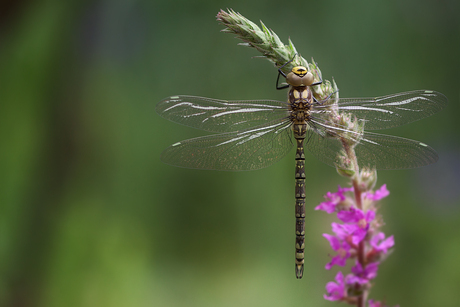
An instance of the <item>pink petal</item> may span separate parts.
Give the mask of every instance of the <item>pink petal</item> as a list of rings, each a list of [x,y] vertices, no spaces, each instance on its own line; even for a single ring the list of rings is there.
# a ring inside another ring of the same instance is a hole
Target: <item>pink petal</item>
[[[371,239],[370,243],[373,248],[378,251],[382,251],[383,253],[387,253],[388,249],[389,249],[394,246],[394,238],[395,237],[391,236],[386,239],[385,238],[385,234],[382,232],[380,232]],[[385,240],[379,243],[379,241],[383,240],[384,238]]]
[[[365,275],[364,277],[370,280],[375,278],[377,275],[378,267],[380,263],[378,262],[372,262],[367,265],[364,271]]]
[[[368,193],[367,192],[366,197],[372,200],[377,201],[386,197],[389,195],[389,190],[388,192],[387,188],[385,183],[382,187],[373,193]]]
[[[374,235],[370,241],[371,246],[375,247],[373,248],[378,248],[378,243],[379,241],[384,239],[385,238],[385,234],[382,232],[377,233],[379,234]]]
[[[329,242],[331,246],[334,250],[338,250],[340,247],[340,241],[334,236],[327,234],[323,234],[323,238],[324,236]]]
[[[374,220],[375,218],[375,211],[371,210],[370,210],[366,212],[366,216],[365,220],[368,222],[370,222]]]
[[[316,210],[321,210],[327,212],[329,214],[334,212],[335,210],[336,204],[335,204],[331,202],[323,202],[319,204],[321,205],[316,206],[315,209]]]
[[[368,227],[365,229],[358,228],[353,232],[352,237],[352,243],[356,245],[358,245],[365,237],[367,233]]]
[[[332,230],[337,236],[339,238],[343,240],[350,234],[349,232],[345,226],[337,223],[332,223]]]
[[[387,253],[388,249],[394,246],[394,239],[393,235],[392,235],[382,242],[381,243],[379,246],[379,249],[383,251],[385,253]]]
[[[345,295],[345,287],[343,274],[339,271],[335,278],[336,282],[338,283],[332,282],[328,282],[326,286],[326,290],[328,294],[329,295],[324,295],[325,300],[329,300],[333,301],[342,299]]]

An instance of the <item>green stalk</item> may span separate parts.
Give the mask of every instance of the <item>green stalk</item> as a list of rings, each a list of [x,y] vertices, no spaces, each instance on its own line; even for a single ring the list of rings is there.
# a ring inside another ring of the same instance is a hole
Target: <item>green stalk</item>
[[[262,54],[261,57],[264,57],[271,62],[278,68],[293,59],[293,61],[281,69],[286,74],[291,71],[294,66],[302,66],[306,67],[311,71],[315,78],[315,82],[322,79],[320,70],[312,58],[312,63],[308,63],[297,51],[292,41],[288,38],[288,45],[285,45],[280,39],[275,32],[265,26],[261,20],[261,28],[247,18],[231,9],[227,11],[221,10],[216,17],[219,22],[226,27],[221,32],[236,34],[237,38],[241,39],[243,43],[238,44],[244,46],[254,48]],[[334,98],[338,98],[338,89],[334,80],[331,82],[323,79],[323,85],[312,87],[312,92],[319,101],[325,100],[330,94]]]

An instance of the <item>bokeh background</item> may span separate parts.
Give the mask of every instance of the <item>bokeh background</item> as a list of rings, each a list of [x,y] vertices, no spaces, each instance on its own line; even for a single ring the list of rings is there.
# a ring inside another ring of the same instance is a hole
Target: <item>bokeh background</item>
[[[460,306],[460,174],[459,105],[460,3],[456,0],[430,1],[176,1],[125,0],[119,1],[50,0],[46,1],[12,0],[0,4],[0,306],[88,306],[336,306],[322,298],[327,282],[333,280],[337,270],[325,271],[331,249],[321,233],[330,233],[331,216],[313,210],[327,192],[348,184],[334,169],[308,156],[306,263],[304,279],[294,279],[294,152],[271,168],[250,172],[223,172],[180,169],[160,163],[160,152],[174,142],[206,134],[162,119],[153,111],[156,103],[169,95],[186,94],[226,99],[285,99],[286,92],[275,90],[276,69],[253,50],[239,46],[233,36],[222,32],[214,17],[220,9],[233,8],[255,22],[262,20],[286,43],[289,36],[305,58],[315,57],[326,80],[335,77],[342,97],[376,96],[418,89],[442,91],[449,99],[449,107],[433,117],[385,132],[428,143],[439,152],[439,163],[421,169],[379,172],[379,186],[385,182],[392,194],[382,202],[381,212],[386,222],[385,233],[395,235],[396,245],[393,253],[381,267],[370,297],[403,306]]]

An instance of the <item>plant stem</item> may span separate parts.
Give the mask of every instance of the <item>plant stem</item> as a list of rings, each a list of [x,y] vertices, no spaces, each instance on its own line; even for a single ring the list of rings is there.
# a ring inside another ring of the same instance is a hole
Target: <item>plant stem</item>
[[[356,154],[354,150],[354,147],[349,145],[346,141],[342,139],[342,144],[347,155],[353,166],[355,173],[352,178],[352,182],[355,200],[356,205],[358,209],[363,210],[362,199],[362,192],[360,186],[360,177],[359,166],[357,160]],[[365,252],[365,240],[362,240],[358,245],[357,254],[357,258],[363,269],[364,269],[366,265]],[[361,295],[357,296],[356,307],[365,307],[367,294],[367,289],[362,289]]]

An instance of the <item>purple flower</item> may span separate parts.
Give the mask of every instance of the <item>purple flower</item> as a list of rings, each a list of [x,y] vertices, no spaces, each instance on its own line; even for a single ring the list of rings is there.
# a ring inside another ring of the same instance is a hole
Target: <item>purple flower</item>
[[[350,256],[350,248],[349,244],[344,241],[340,240],[336,237],[328,234],[323,234],[323,235],[329,242],[332,248],[337,252],[336,256],[332,258],[331,262],[327,263],[325,267],[327,270],[331,269],[333,265],[344,266],[345,266],[346,262],[346,261]]]
[[[371,285],[371,281],[376,278],[380,261],[384,258],[383,254],[387,254],[389,249],[395,245],[393,236],[386,238],[384,232],[378,232],[383,223],[380,218],[376,220],[376,202],[388,196],[389,192],[385,184],[375,191],[364,191],[361,195],[362,206],[358,206],[357,201],[350,195],[345,194],[354,190],[353,188],[343,188],[339,186],[337,192],[328,192],[324,201],[314,209],[331,213],[336,212],[341,223],[332,223],[332,230],[335,235],[323,234],[336,253],[325,267],[329,271],[334,265],[345,266],[348,259],[355,258],[357,263],[351,268],[351,273],[344,277],[343,272],[338,272],[334,282],[327,283],[324,298],[331,301],[345,301],[351,304],[356,302],[359,296],[367,297],[367,292]],[[369,307],[387,307],[383,302],[369,300]]]
[[[387,253],[388,249],[394,246],[394,238],[395,237],[391,236],[386,239],[385,238],[385,234],[382,232],[380,232],[371,238],[370,243],[372,247],[373,247],[375,251],[379,252],[383,252],[385,254]],[[380,243],[378,242],[381,241]]]
[[[349,274],[347,277],[347,282],[351,284],[357,283],[361,285],[368,283],[371,279],[373,279],[377,276],[377,272],[379,263],[375,262],[369,263],[364,269],[361,264],[357,261],[355,266],[351,269],[353,274]]]
[[[330,225],[332,226],[332,230],[340,240],[346,240],[351,234],[346,226],[348,225],[344,225],[337,223],[334,222]]]
[[[338,272],[335,278],[336,282],[328,282],[326,286],[327,296],[325,293],[324,298],[327,300],[334,301],[341,300],[346,294],[345,289],[345,281],[342,272]]]
[[[346,210],[340,211],[337,215],[338,218],[344,222],[349,223],[355,223],[351,224],[341,225],[342,230],[346,232],[351,235],[353,244],[359,244],[365,237],[370,226],[370,222],[372,222],[375,218],[375,212],[372,210],[367,211],[365,214],[362,210],[354,208],[350,208],[350,210]]]
[[[352,224],[346,224],[344,225],[336,223],[332,223],[332,230],[336,233],[337,237],[345,241],[351,245],[356,245],[365,237],[366,233],[366,232],[359,228],[359,226]]]
[[[315,210],[321,210],[326,212],[330,214],[334,212],[336,208],[337,205],[344,201],[346,197],[344,195],[345,192],[349,191],[353,191],[353,188],[341,188],[339,184],[338,188],[338,191],[335,193],[329,192],[328,191],[326,197],[325,195],[326,200],[325,202],[321,202],[316,208],[315,206]]]
[[[374,193],[370,192],[365,193],[364,196],[365,197],[372,200],[377,201],[386,197],[389,195],[389,192],[386,187],[386,184],[384,184],[384,185]]]
[[[371,222],[375,217],[375,211],[371,210],[368,210],[365,214],[362,210],[354,208],[350,208],[349,210],[344,210],[340,211],[337,215],[338,218],[344,222],[349,223],[356,223]],[[368,225],[362,225],[361,224],[362,228],[364,228]]]

